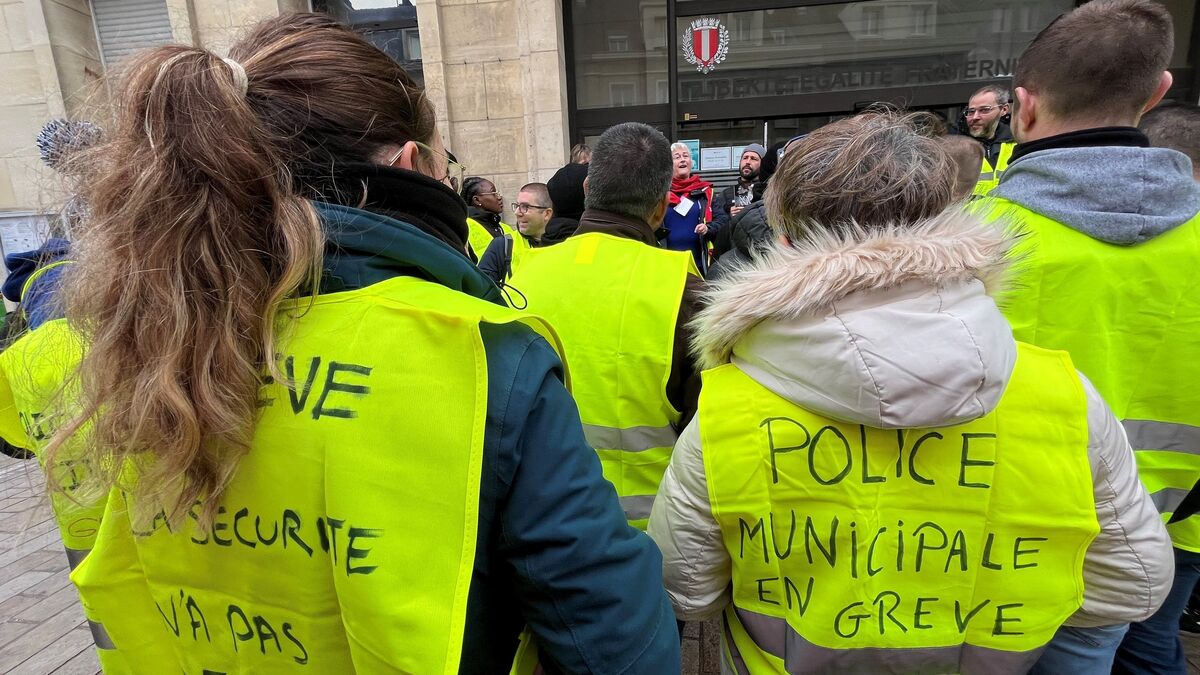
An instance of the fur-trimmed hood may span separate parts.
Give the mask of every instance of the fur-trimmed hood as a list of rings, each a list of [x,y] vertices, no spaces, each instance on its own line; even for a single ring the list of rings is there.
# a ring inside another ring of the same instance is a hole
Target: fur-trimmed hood
[[[881,428],[941,427],[982,417],[997,406],[1017,357],[1011,330],[991,297],[1003,287],[1013,235],[962,210],[953,209],[914,226],[837,234],[825,229],[790,247],[776,246],[748,266],[735,270],[709,288],[706,308],[695,318],[693,349],[705,369],[731,361],[764,386],[801,406],[840,420]]]

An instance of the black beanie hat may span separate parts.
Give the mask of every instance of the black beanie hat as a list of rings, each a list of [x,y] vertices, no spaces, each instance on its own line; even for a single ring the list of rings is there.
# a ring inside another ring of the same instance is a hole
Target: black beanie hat
[[[554,207],[554,216],[561,217],[579,219],[585,208],[585,202],[583,184],[588,172],[588,165],[571,163],[559,169],[547,183],[549,194]]]

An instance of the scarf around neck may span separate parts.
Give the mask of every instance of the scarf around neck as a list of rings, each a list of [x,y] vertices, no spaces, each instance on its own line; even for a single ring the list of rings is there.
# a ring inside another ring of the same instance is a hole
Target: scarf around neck
[[[687,196],[694,201],[698,201],[700,195],[692,196],[700,192],[706,197],[703,216],[703,222],[712,222],[712,192],[713,184],[704,180],[694,173],[685,178],[673,178],[668,200],[673,207],[681,202],[683,197]]]

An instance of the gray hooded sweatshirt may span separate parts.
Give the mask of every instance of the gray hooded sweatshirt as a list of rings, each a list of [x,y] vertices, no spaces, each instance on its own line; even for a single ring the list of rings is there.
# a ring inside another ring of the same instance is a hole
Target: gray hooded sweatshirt
[[[1132,245],[1147,241],[1185,223],[1200,213],[1200,187],[1193,178],[1191,162],[1186,155],[1170,149],[1131,147],[1049,148],[1021,157],[1011,163],[991,196],[1006,199],[1101,241],[1119,245]]]

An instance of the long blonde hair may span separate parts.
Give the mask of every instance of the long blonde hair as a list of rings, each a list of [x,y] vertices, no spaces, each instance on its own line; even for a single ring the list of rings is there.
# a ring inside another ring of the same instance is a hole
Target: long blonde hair
[[[321,15],[298,13],[262,22],[223,59],[206,50],[179,46],[158,47],[138,55],[125,72],[114,126],[88,158],[93,170],[84,194],[92,213],[75,250],[80,254],[64,291],[67,317],[89,346],[77,373],[79,391],[47,449],[51,459],[68,441],[88,459],[101,490],[118,484],[176,524],[200,501],[199,523],[206,527],[253,436],[263,378],[274,366],[281,302],[317,285],[325,240],[310,198],[326,198],[337,188],[332,174],[341,163],[366,162],[385,144],[427,139],[433,134],[433,114],[421,91],[395,62],[361,38]]]

